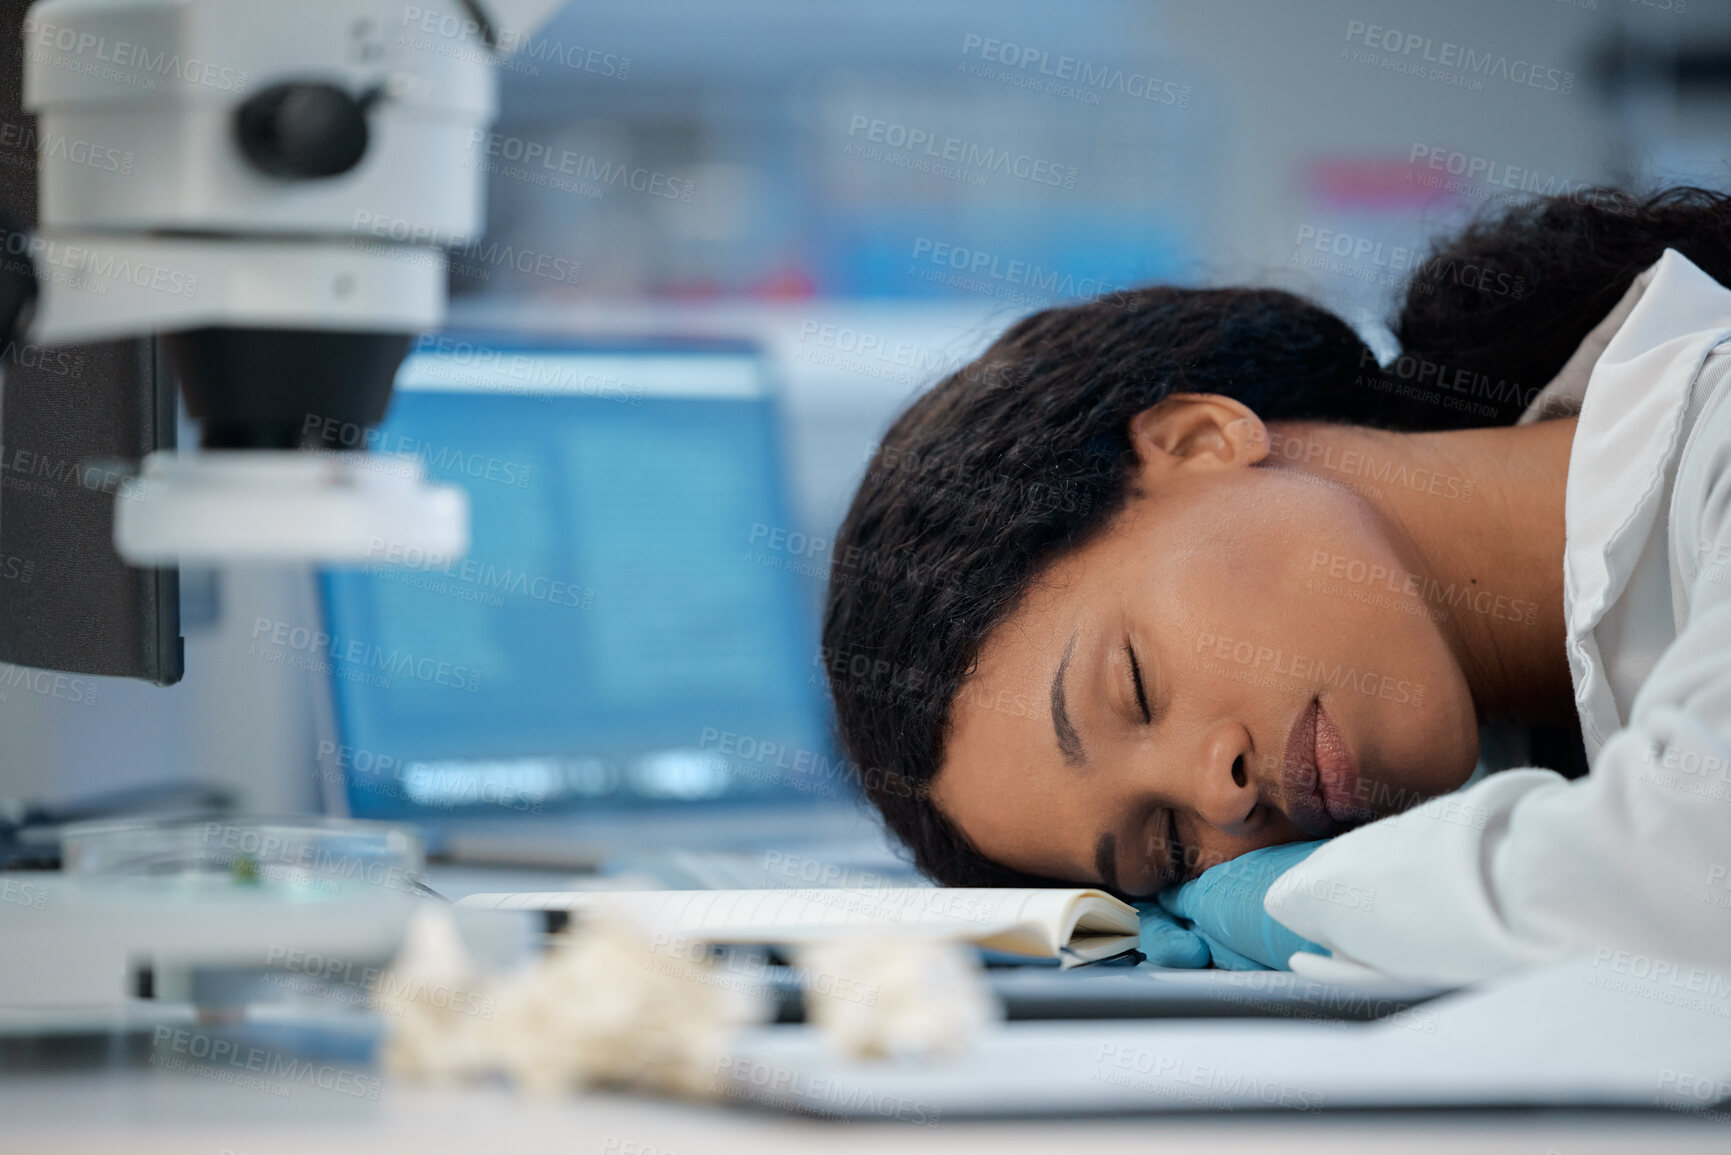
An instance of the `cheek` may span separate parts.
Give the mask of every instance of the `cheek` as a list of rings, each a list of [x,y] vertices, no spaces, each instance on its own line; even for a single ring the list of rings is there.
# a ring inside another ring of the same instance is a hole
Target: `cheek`
[[[1077,847],[1089,847],[1101,826],[1087,792],[1030,758],[1029,751],[1041,749],[1037,733],[1013,730],[1004,720],[989,715],[973,719],[980,725],[954,739],[944,767],[935,778],[929,801],[988,859],[1027,873],[1062,878],[1073,872],[1080,857]],[[992,732],[982,740],[983,730]]]
[[[1453,789],[1470,769],[1476,749],[1476,722],[1466,682],[1434,617],[1439,610],[1356,501],[1323,491],[1275,494],[1273,500],[1220,502],[1195,509],[1164,526],[1174,548],[1147,554],[1141,598],[1174,669],[1184,672],[1193,691],[1206,692],[1211,708],[1284,714],[1294,701],[1319,691],[1328,694],[1362,761],[1390,789],[1406,793]]]
[[[1290,648],[1310,632],[1333,637],[1358,608],[1348,599],[1315,597],[1310,569],[1317,555],[1348,550],[1365,553],[1365,546],[1347,540],[1338,527],[1318,528],[1324,519],[1312,503],[1293,500],[1246,500],[1200,503],[1165,524],[1156,546],[1144,556],[1141,605],[1151,608],[1161,621],[1160,633],[1185,654],[1196,656],[1215,651],[1224,639],[1258,649]]]
[[[1357,724],[1367,750],[1361,754],[1360,800],[1377,815],[1408,809],[1424,799],[1457,789],[1472,771],[1479,751],[1476,713],[1470,692],[1457,667],[1446,653],[1423,665],[1413,665],[1414,686],[1422,687],[1422,705],[1362,698],[1353,704],[1359,716]]]

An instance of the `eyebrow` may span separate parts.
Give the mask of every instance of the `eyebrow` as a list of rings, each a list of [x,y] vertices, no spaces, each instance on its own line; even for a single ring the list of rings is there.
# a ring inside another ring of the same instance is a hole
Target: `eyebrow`
[[[1116,838],[1114,833],[1108,832],[1101,835],[1096,845],[1095,860],[1096,869],[1102,880],[1106,889],[1116,892],[1121,891],[1116,869]]]
[[[1085,756],[1079,736],[1068,715],[1065,702],[1064,681],[1066,671],[1074,652],[1078,635],[1073,634],[1067,645],[1052,679],[1050,694],[1051,717],[1057,744],[1067,763],[1078,766],[1084,764]]]

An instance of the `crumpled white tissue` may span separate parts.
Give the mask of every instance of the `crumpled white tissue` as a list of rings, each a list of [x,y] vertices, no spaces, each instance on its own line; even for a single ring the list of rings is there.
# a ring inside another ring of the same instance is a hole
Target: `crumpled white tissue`
[[[444,908],[429,906],[416,912],[406,930],[404,942],[391,968],[378,977],[371,992],[371,1004],[386,1016],[387,1032],[380,1054],[386,1068],[408,1077],[431,1082],[446,1082],[480,1073],[488,1066],[488,1054],[477,1022],[495,1013],[495,999],[463,944],[452,916]]]
[[[722,971],[699,944],[655,938],[619,919],[587,914],[558,935],[549,950],[527,969],[487,985],[482,1001],[489,1014],[472,1014],[411,1001],[396,1012],[382,1056],[389,1070],[411,1077],[432,1078],[502,1071],[526,1092],[543,1097],[594,1086],[624,1087],[706,1097],[721,1093],[715,1075],[734,1030],[764,1018],[769,1005],[759,990]],[[462,949],[447,911],[427,911],[427,919],[443,918],[445,928],[412,930],[399,959],[378,985],[381,1009],[390,1011],[391,990],[414,991],[413,977],[467,975],[448,948]]]
[[[662,1090],[702,1097],[716,1093],[715,1073],[734,1030],[764,1017],[765,1003],[759,994],[734,982],[693,943],[655,941],[628,923],[587,916],[572,925],[528,976],[501,989],[498,1014],[488,1030],[501,1066],[527,1091],[544,1094],[596,1085]]]
[[[1002,1018],[1002,1007],[986,983],[975,951],[957,942],[926,937],[863,936],[842,938],[801,947],[796,958],[803,972],[807,1020],[818,1027],[843,1054],[859,1059],[944,1057],[958,1054],[968,1048],[981,1031]]]

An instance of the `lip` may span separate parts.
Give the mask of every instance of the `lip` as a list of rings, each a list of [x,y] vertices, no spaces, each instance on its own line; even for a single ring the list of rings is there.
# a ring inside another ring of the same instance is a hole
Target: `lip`
[[[1343,732],[1335,725],[1328,711],[1317,699],[1315,706],[1314,758],[1320,783],[1321,802],[1331,817],[1338,822],[1349,823],[1362,817],[1362,810],[1357,799],[1359,776],[1355,755]]]
[[[1344,823],[1330,804],[1331,797],[1336,805],[1351,800],[1357,777],[1350,750],[1331,721],[1325,721],[1319,698],[1313,698],[1298,715],[1290,729],[1281,767],[1282,801],[1285,814],[1304,834],[1312,838],[1329,837],[1343,829]]]

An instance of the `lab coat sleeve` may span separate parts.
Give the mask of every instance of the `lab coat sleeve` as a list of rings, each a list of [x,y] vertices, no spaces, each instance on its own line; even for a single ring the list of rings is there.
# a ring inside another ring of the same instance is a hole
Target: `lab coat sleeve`
[[[1629,724],[1606,740],[1586,778],[1571,782],[1548,770],[1522,769],[1495,774],[1464,790],[1340,836],[1276,881],[1264,905],[1276,920],[1341,957],[1406,980],[1458,985],[1571,954],[1621,951],[1720,967],[1731,965],[1731,614],[1731,573],[1722,566],[1701,568],[1690,583],[1686,618],[1630,706]],[[1710,446],[1707,480],[1677,498],[1672,540],[1694,531],[1698,542],[1731,543],[1731,445]]]

